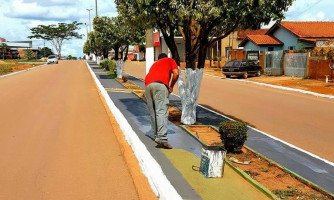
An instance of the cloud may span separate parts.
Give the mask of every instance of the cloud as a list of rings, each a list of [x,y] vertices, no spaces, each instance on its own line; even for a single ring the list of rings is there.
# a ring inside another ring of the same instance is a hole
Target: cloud
[[[83,17],[81,13],[76,11],[74,6],[73,8],[69,7],[69,9],[64,9],[63,6],[55,6],[62,2],[64,1],[62,0],[53,0],[54,4],[50,4],[52,5],[46,7],[39,4],[40,3],[44,2],[45,1],[34,2],[30,0],[14,0],[12,4],[11,5],[10,4],[9,11],[5,13],[5,16],[12,18],[22,19],[27,20],[53,21],[70,21],[68,20],[74,21],[78,20]]]
[[[334,13],[333,15],[332,9],[334,5],[334,1],[332,0],[308,0],[307,2],[304,0],[299,0],[295,1],[286,14],[286,20],[303,21],[318,21],[316,20],[327,21],[334,20]]]
[[[54,6],[64,6],[75,5],[75,2],[67,0],[23,0],[22,3],[36,3],[41,6],[45,7]]]

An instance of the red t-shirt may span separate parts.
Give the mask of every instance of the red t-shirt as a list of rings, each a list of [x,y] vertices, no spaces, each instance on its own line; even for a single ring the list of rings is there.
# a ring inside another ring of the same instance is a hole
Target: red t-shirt
[[[150,69],[149,73],[146,75],[145,80],[145,86],[146,86],[153,82],[158,82],[162,83],[167,86],[169,86],[169,84],[172,72],[175,69],[177,69],[177,65],[175,61],[171,58],[162,58],[155,62]]]

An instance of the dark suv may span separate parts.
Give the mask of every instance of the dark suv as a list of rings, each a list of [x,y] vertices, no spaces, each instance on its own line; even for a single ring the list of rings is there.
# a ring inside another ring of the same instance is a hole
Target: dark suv
[[[237,76],[241,76],[246,79],[249,75],[258,76],[262,75],[261,74],[260,69],[261,69],[259,65],[254,61],[250,60],[244,60],[240,61],[236,60],[232,60],[225,64],[222,70],[224,75],[228,78],[229,78],[233,75]]]

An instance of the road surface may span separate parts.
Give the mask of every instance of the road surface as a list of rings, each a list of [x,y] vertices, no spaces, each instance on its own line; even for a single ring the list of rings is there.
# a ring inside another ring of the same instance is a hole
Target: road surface
[[[138,199],[138,195],[116,139],[108,116],[99,96],[95,85],[83,61],[64,61],[59,64],[43,67],[16,75],[0,79],[0,170],[0,199],[13,200],[20,199],[59,199],[63,200],[86,199]]]
[[[286,91],[260,86],[255,84],[217,78],[208,76],[204,76],[201,87],[199,99],[199,103],[205,106],[221,113],[247,122],[260,130],[264,131],[273,136],[277,137],[294,145],[328,160],[334,163],[334,152],[332,146],[334,139],[334,100],[316,97],[299,93]],[[125,71],[139,78],[144,78],[145,74],[145,62],[128,62],[125,67]],[[174,92],[178,94],[177,87]]]

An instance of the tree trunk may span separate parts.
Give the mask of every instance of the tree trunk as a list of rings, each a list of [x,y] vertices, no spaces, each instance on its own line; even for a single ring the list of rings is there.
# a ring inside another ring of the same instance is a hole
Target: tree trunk
[[[198,55],[198,62],[197,67],[200,68],[204,68],[205,66],[206,55],[208,47],[208,41],[207,37],[205,37],[201,39]]]
[[[205,49],[201,49],[200,41],[202,37],[201,34],[200,26],[196,26],[194,19],[190,19],[183,22],[183,36],[185,40],[186,62],[186,68],[184,72],[184,77],[180,76],[178,83],[179,88],[179,92],[181,99],[182,104],[182,108],[181,123],[186,124],[194,124],[196,121],[196,114],[197,102],[199,94],[201,82],[203,75],[203,68],[205,61]],[[200,63],[196,64],[197,53],[200,53],[198,56]]]
[[[177,46],[175,42],[174,34],[173,31],[175,30],[170,30],[170,32],[168,35],[166,30],[162,28],[160,28],[160,29],[162,33],[166,43],[171,52],[172,56],[172,57],[176,62],[178,65],[179,67],[180,65],[180,57],[178,51]],[[170,29],[172,29],[171,26]]]
[[[124,63],[128,58],[128,55],[129,45],[127,45],[125,52],[125,54],[123,59]]]
[[[118,57],[119,51],[119,47],[115,47],[114,49],[115,53],[114,59],[117,60],[119,59],[119,55]]]
[[[196,115],[197,101],[198,99],[201,82],[203,75],[203,68],[199,69],[186,68],[184,72],[184,77],[180,76],[178,83],[179,89],[179,94],[181,99],[182,107],[181,123],[186,124],[188,125],[193,124],[196,122]]]
[[[108,58],[108,53],[110,52],[106,49],[104,49],[102,54],[104,58]]]

